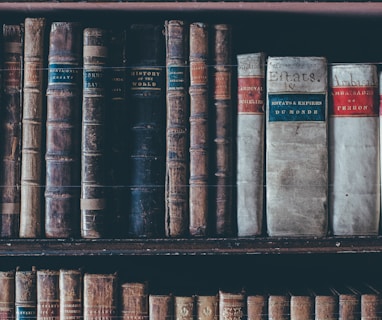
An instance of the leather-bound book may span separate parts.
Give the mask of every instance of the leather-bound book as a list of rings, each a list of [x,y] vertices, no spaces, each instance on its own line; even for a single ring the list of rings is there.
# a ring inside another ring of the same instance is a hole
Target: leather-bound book
[[[109,320],[114,320],[117,315],[118,301],[118,278],[117,274],[84,273],[83,288],[83,320],[96,320],[100,319]]]
[[[23,24],[3,24],[3,48],[2,56],[3,60],[2,97],[2,105],[0,117],[1,121],[1,135],[0,152],[2,159],[0,177],[0,200],[1,226],[0,237],[7,238],[17,238],[19,234],[20,207],[21,157],[21,131],[22,109],[22,83],[24,32]]]
[[[190,24],[189,39],[190,46],[189,51],[190,77],[189,96],[190,94],[190,167],[189,190],[189,208],[190,212],[189,231],[190,235],[194,237],[202,237],[207,235],[208,231],[208,212],[209,206],[208,202],[209,194],[209,130],[208,120],[209,110],[209,74],[208,70],[209,56],[209,30],[207,24],[200,22],[195,22]]]
[[[338,297],[335,292],[331,289],[329,285],[319,286],[313,288],[312,291],[315,306],[314,307],[315,320],[333,320],[337,319],[338,313]]]
[[[79,200],[80,196],[80,159],[81,121],[82,53],[82,29],[80,24],[75,22],[52,22],[49,37],[48,72],[47,101],[46,136],[46,151],[45,155],[46,165],[45,210],[45,237],[50,238],[71,238],[79,236],[80,216]]]
[[[42,17],[40,18],[26,18],[24,22],[25,33],[24,34],[24,59],[23,82],[23,104],[22,127],[22,150],[21,173],[21,196],[20,219],[20,231],[19,236],[22,238],[36,238],[41,236],[42,210],[43,190],[43,157],[45,146],[45,139],[43,139],[43,123],[45,115],[44,82],[44,68],[46,68],[45,53],[45,33],[46,19]]]
[[[165,229],[167,237],[180,237],[188,235],[189,211],[188,189],[189,159],[188,153],[189,145],[189,109],[188,86],[188,26],[183,20],[169,20],[165,22],[167,82],[166,91],[167,118],[166,127],[166,169],[165,192],[166,201],[165,214]]]
[[[174,316],[174,303],[172,294],[150,294],[149,297],[149,320],[173,320]]]
[[[81,236],[84,238],[103,238],[106,232],[105,227],[106,211],[107,207],[106,200],[106,175],[105,158],[106,154],[105,135],[105,117],[106,109],[109,105],[108,94],[109,74],[107,69],[108,63],[108,56],[109,34],[105,29],[97,28],[85,28],[83,32],[83,88],[82,111],[81,168],[81,198],[80,202],[81,210]]]
[[[60,302],[59,279],[59,270],[43,269],[38,269],[37,272],[37,320],[60,320]]]
[[[216,293],[216,295],[196,295],[195,298],[195,302],[196,312],[195,310],[196,319],[201,320],[218,320],[219,318],[219,297]]]
[[[60,320],[82,320],[83,312],[82,304],[83,280],[83,275],[82,270],[78,269],[59,269],[59,288]]]
[[[247,306],[246,299],[246,293],[243,291],[238,292],[234,292],[219,290],[219,319],[224,320],[241,320],[245,319],[247,313],[246,306]]]
[[[272,291],[269,293],[268,300],[268,319],[271,320],[289,320],[290,318],[290,297],[289,293],[281,291]]]
[[[164,236],[165,225],[164,220],[165,198],[164,194],[165,184],[165,137],[166,115],[165,64],[165,38],[163,34],[163,25],[151,24],[134,24],[130,26],[129,41],[135,45],[130,51],[129,60],[130,82],[130,100],[131,120],[130,124],[131,132],[130,164],[129,168],[130,194],[129,198],[130,204],[128,223],[128,237],[146,237],[151,238]]]
[[[191,295],[178,295],[174,296],[174,320],[192,320],[196,319],[195,314],[195,296]]]
[[[315,310],[314,298],[309,290],[301,290],[293,291],[292,289],[290,300],[290,318],[297,320],[314,320],[314,308]]]
[[[214,146],[212,161],[214,175],[212,179],[213,190],[212,195],[212,199],[214,199],[214,222],[215,226],[214,231],[215,235],[228,237],[234,235],[233,194],[233,109],[231,92],[232,90],[232,26],[228,24],[213,24],[212,32],[213,51],[211,54],[213,58],[213,83],[211,87],[213,98],[213,102],[211,116],[215,119],[212,132],[213,148]]]
[[[121,291],[120,297],[121,303],[120,309],[121,315],[121,320],[147,320],[149,317],[149,303],[148,296],[149,298],[148,287],[148,282],[127,282],[120,285]]]
[[[36,319],[37,315],[37,281],[36,268],[34,267],[30,270],[23,270],[17,269],[15,273],[15,320],[21,320]]]
[[[252,236],[257,236],[262,234],[262,229],[264,218],[264,184],[265,120],[264,110],[265,104],[265,54],[260,52],[258,53],[250,53],[237,55],[237,125],[236,148],[236,193],[237,215],[237,233],[239,237]]]
[[[15,319],[15,271],[0,271],[0,289],[1,287],[0,294],[0,320],[10,320]]]
[[[338,299],[338,320],[356,320],[361,318],[361,297],[359,293],[352,288],[346,286],[340,285],[333,288],[333,289],[337,295]]]
[[[374,284],[364,283],[356,283],[350,287],[360,294],[360,310],[361,320],[377,320],[381,319],[382,315],[382,299],[381,292],[378,286],[374,286]]]
[[[250,320],[267,320],[268,318],[268,296],[265,294],[255,293],[257,294],[249,294],[247,297],[247,319]]]

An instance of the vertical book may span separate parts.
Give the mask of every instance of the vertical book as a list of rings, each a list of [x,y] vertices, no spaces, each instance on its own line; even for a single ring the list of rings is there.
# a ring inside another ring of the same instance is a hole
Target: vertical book
[[[36,319],[37,313],[37,279],[36,270],[33,266],[31,270],[16,270],[15,277],[15,312],[16,320]]]
[[[15,319],[15,271],[0,271],[0,289],[1,287],[0,294],[0,320],[11,320]]]

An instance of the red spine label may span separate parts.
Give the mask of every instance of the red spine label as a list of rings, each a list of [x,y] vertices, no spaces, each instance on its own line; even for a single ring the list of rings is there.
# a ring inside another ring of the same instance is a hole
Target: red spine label
[[[264,77],[244,77],[242,78],[238,78],[238,113],[255,114],[264,114]]]

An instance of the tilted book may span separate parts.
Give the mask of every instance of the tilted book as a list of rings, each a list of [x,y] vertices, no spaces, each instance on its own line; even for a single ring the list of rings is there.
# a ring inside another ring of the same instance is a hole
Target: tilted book
[[[6,320],[15,319],[15,271],[0,271],[0,289],[1,287],[0,294],[0,320]]]
[[[267,67],[266,146],[266,208],[267,228],[269,236],[316,236],[321,237],[327,235],[328,215],[327,211],[328,185],[328,146],[327,123],[327,60],[323,57],[269,57]]]
[[[335,64],[330,67],[330,91],[331,103],[330,107],[329,138],[330,145],[329,162],[330,177],[329,208],[332,231],[333,235],[378,235],[380,223],[380,173],[379,119],[378,84],[377,66],[372,64]]]
[[[188,235],[189,210],[188,195],[189,159],[188,151],[189,147],[189,108],[188,85],[188,26],[183,20],[169,20],[165,22],[166,48],[166,75],[167,79],[166,94],[167,115],[166,128],[166,169],[165,192],[166,201],[165,214],[165,226],[166,236],[171,237],[179,237]]]
[[[36,319],[37,313],[37,279],[36,268],[33,266],[31,270],[21,270],[17,269],[15,275],[15,310],[16,320],[21,320]]]
[[[120,298],[121,302],[120,311],[122,320],[148,320],[149,316],[149,303],[148,282],[127,282],[120,285]]]
[[[168,320],[172,320],[174,317],[174,303],[172,294],[150,294],[149,297],[149,320],[161,320],[165,319]]]
[[[38,269],[37,272],[37,320],[60,320],[60,302],[59,279],[59,270],[43,269]]]
[[[45,147],[45,138],[43,138],[43,123],[45,114],[44,110],[45,106],[44,99],[44,87],[45,49],[45,36],[46,18],[26,18],[24,22],[25,33],[24,34],[24,55],[23,90],[22,140],[21,183],[20,231],[19,236],[22,238],[36,238],[41,236],[42,209],[43,191],[43,151]]]
[[[45,211],[45,237],[50,238],[66,238],[79,236],[80,216],[79,200],[80,196],[80,179],[81,104],[82,96],[81,92],[82,82],[82,29],[80,24],[75,22],[52,22],[49,37],[48,70],[47,101],[46,136],[46,150],[45,154],[46,166]]]
[[[2,159],[0,177],[0,198],[1,228],[0,237],[9,238],[17,238],[19,234],[20,206],[21,160],[21,141],[22,101],[22,84],[24,33],[24,29],[23,24],[3,24],[3,51],[2,56],[3,60],[2,97],[2,104],[0,117],[1,121],[1,136],[0,152]]]
[[[252,236],[260,235],[262,231],[264,212],[264,162],[265,118],[264,114],[265,100],[265,54],[260,52],[237,55],[237,108],[236,167],[237,165],[236,178],[237,226],[237,232],[239,237]]]
[[[82,320],[83,310],[82,306],[83,298],[83,275],[82,270],[78,269],[59,269],[59,298],[60,320]]]

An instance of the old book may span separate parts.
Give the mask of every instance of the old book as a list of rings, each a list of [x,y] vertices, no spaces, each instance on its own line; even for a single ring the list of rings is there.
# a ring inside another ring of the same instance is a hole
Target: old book
[[[257,293],[255,294],[249,294],[247,297],[247,319],[250,320],[267,320],[268,318],[268,295],[264,293]]]
[[[187,296],[183,295],[175,295],[174,298],[174,320],[194,320],[195,318],[195,308],[196,310],[195,301],[195,296],[191,295]]]
[[[189,85],[190,107],[190,167],[189,190],[189,208],[190,212],[189,227],[189,232],[192,237],[201,237],[206,236],[208,231],[209,187],[209,127],[208,123],[209,107],[209,74],[208,70],[209,56],[209,33],[208,24],[201,22],[190,23],[189,41],[190,87]]]
[[[338,320],[353,320],[360,319],[361,311],[361,307],[360,294],[353,289],[347,286],[343,285],[338,285],[333,288],[338,297]]]
[[[196,319],[201,320],[219,320],[219,297],[216,293],[216,295],[195,295],[195,309],[196,307],[195,313]]]
[[[338,297],[328,285],[323,286],[317,286],[312,289],[312,294],[314,298],[314,306],[315,320],[336,320],[338,315]]]
[[[149,320],[172,320],[174,317],[174,304],[173,295],[171,294],[150,294],[149,297]]]
[[[19,236],[22,238],[36,238],[41,236],[42,209],[43,191],[42,183],[43,179],[43,154],[45,147],[45,139],[43,139],[43,123],[45,115],[45,103],[43,98],[44,94],[43,90],[44,86],[44,68],[46,67],[45,50],[45,33],[46,19],[42,17],[38,18],[26,18],[24,22],[24,55],[23,90],[22,140],[21,183],[20,231]]]
[[[46,94],[47,98],[46,143],[45,159],[46,163],[45,210],[45,237],[50,238],[71,238],[79,236],[80,216],[79,200],[80,196],[80,178],[81,104],[82,96],[81,92],[82,82],[81,72],[82,62],[82,29],[80,24],[75,22],[52,22],[50,28],[48,62],[48,82]]]
[[[231,292],[227,291],[219,290],[219,318],[223,320],[244,320],[246,316],[247,312],[246,307],[247,306],[246,299],[246,294],[244,291],[238,292]]]
[[[118,300],[118,275],[115,273],[111,274],[91,273],[85,273],[83,280],[83,320],[96,320],[101,318],[105,320],[113,320],[117,316]]]
[[[263,230],[264,206],[264,158],[265,148],[264,144],[265,136],[265,120],[264,111],[265,101],[264,97],[265,93],[265,54],[260,52],[237,55],[237,118],[236,157],[237,165],[236,178],[237,226],[237,233],[239,237],[252,236],[261,235]]]
[[[9,238],[17,238],[19,234],[20,206],[21,158],[21,130],[22,108],[22,81],[23,63],[24,29],[23,24],[3,24],[3,40],[2,56],[3,62],[2,89],[2,104],[0,117],[1,121],[1,136],[0,153],[2,158],[2,162],[0,176],[0,198],[1,228],[0,237]]]
[[[37,315],[37,279],[36,268],[32,266],[31,270],[23,270],[17,269],[15,273],[15,312],[16,320],[21,320],[36,319]]]
[[[378,235],[380,223],[380,175],[376,174],[379,170],[379,114],[377,66],[372,64],[336,64],[330,66],[330,91],[331,101],[329,129],[329,166],[330,174],[329,209],[333,235]]]
[[[212,76],[213,82],[211,90],[213,90],[212,97],[213,102],[211,116],[215,119],[212,132],[213,148],[212,155],[213,153],[212,162],[214,175],[211,182],[213,186],[212,197],[214,200],[213,206],[214,210],[214,232],[216,236],[232,236],[234,232],[233,215],[233,131],[233,109],[231,92],[232,90],[232,26],[228,24],[213,24],[211,34],[213,50],[211,54],[213,67]]]
[[[129,40],[134,46],[130,53],[129,63],[130,78],[131,144],[129,174],[131,187],[130,192],[130,206],[128,222],[128,236],[133,237],[162,237],[165,233],[164,213],[165,203],[164,189],[165,183],[165,163],[166,137],[165,133],[166,121],[165,66],[165,39],[162,31],[164,25],[150,24],[133,24],[130,28]]]
[[[269,236],[314,236],[321,237],[327,235],[328,217],[327,208],[328,176],[327,97],[327,60],[323,57],[291,57],[269,57],[267,66],[266,155],[266,201],[267,227]]]
[[[15,319],[15,271],[0,271],[0,289],[1,287],[0,294],[0,320],[8,320]]]
[[[81,198],[80,202],[81,214],[81,236],[84,238],[101,238],[105,236],[105,223],[107,206],[106,201],[106,188],[105,159],[106,155],[105,134],[105,115],[109,102],[107,92],[107,87],[109,82],[108,63],[108,55],[109,35],[107,29],[97,28],[85,28],[83,32],[83,85],[82,108],[82,127],[81,150]]]
[[[60,302],[59,279],[59,270],[43,269],[38,269],[37,272],[37,278],[36,282],[37,286],[37,320],[60,320]]]
[[[60,312],[59,310],[60,320],[82,320],[82,304],[83,274],[81,269],[59,269],[59,304]]]
[[[310,291],[302,289],[292,290],[290,294],[290,318],[296,320],[314,320],[314,309],[315,311],[314,299]]]
[[[127,283],[122,283],[120,287],[121,289],[120,297],[121,301],[120,311],[121,313],[121,318],[124,320],[147,320],[149,317],[149,290],[147,282],[125,282]]]
[[[188,85],[188,26],[183,20],[169,20],[165,21],[166,49],[167,84],[166,89],[166,110],[167,114],[166,121],[166,160],[165,195],[166,199],[165,216],[165,231],[167,237],[180,237],[188,235],[189,211],[188,195],[189,161],[188,151],[189,147],[189,108]]]
[[[277,290],[275,291],[271,291],[269,292],[268,303],[268,319],[277,320],[286,320],[290,319],[290,302],[291,298],[289,293],[287,292]]]
[[[382,315],[382,299],[381,292],[377,286],[372,285],[368,283],[356,283],[350,287],[360,295],[360,312],[361,320],[370,320],[375,319],[373,320],[381,319]]]

